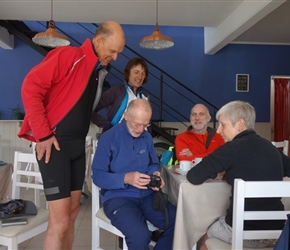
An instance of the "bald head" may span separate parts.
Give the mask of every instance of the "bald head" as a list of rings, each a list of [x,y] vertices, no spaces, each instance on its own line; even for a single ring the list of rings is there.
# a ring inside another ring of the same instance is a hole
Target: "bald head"
[[[127,108],[127,113],[131,115],[132,114],[140,112],[145,112],[150,114],[151,116],[152,110],[150,103],[147,100],[143,99],[135,99],[130,102]]]
[[[100,35],[106,38],[114,34],[121,37],[124,41],[125,44],[125,36],[122,28],[119,23],[118,23],[114,21],[104,21],[106,22],[101,23],[97,29],[94,35],[94,37]]]
[[[197,104],[193,106],[191,111],[199,110],[200,112],[202,110],[204,112],[208,115],[209,115],[209,111],[207,107],[205,105],[201,104]]]
[[[134,137],[139,137],[144,131],[150,123],[150,121],[152,113],[152,109],[150,104],[147,100],[141,99],[135,99],[130,102],[124,114],[124,119],[126,120],[128,129],[130,134]]]
[[[102,23],[101,23],[99,27],[97,29],[94,36],[93,41],[92,41],[96,52],[98,56],[99,60],[103,66],[105,66],[109,64],[111,60],[117,60],[117,57],[119,53],[121,53],[125,45],[125,35],[122,28],[119,23],[118,23],[114,21],[106,21]]]
[[[207,127],[209,120],[210,122],[211,117],[208,109],[205,105],[201,104],[196,104],[196,105],[192,107],[190,117],[190,119],[193,131],[196,133],[201,134],[205,134],[207,131]]]

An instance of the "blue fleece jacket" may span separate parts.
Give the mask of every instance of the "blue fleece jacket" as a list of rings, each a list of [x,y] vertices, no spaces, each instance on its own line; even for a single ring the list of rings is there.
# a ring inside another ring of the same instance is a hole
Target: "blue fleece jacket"
[[[92,166],[92,177],[94,184],[101,188],[101,195],[102,203],[110,199],[118,197],[131,197],[138,198],[146,196],[152,193],[154,191],[149,188],[144,190],[139,189],[135,187],[124,183],[124,177],[127,172],[138,172],[150,175],[159,170],[159,162],[156,154],[151,136],[149,132],[145,130],[139,137],[134,137],[130,134],[125,120],[121,120],[123,121],[101,135],[99,140]]]

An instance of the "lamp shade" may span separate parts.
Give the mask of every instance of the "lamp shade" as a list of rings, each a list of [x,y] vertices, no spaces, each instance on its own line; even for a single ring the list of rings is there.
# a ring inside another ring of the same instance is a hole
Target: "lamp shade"
[[[66,36],[58,33],[56,30],[55,26],[55,22],[52,20],[50,20],[49,23],[47,30],[44,32],[39,33],[37,34],[32,38],[33,42],[39,45],[47,47],[55,48],[61,46],[66,46],[70,44],[70,42]]]
[[[160,32],[158,28],[158,24],[156,24],[156,28],[150,36],[147,36],[142,39],[140,43],[140,45],[142,48],[153,49],[159,50],[169,48],[175,45],[174,44],[173,40],[170,37],[166,36],[165,36]]]

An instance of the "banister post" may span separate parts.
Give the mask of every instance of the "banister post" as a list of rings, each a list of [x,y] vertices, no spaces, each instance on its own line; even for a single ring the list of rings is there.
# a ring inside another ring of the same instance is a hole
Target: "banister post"
[[[163,120],[163,116],[162,111],[163,113],[162,109],[163,111],[163,75],[161,72],[160,81],[160,93],[159,108],[159,120],[161,121]]]

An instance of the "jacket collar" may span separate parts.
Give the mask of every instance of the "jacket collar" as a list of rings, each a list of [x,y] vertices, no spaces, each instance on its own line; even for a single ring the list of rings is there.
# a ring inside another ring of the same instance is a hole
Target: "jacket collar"
[[[233,139],[233,140],[239,138],[241,138],[245,136],[256,134],[256,132],[255,131],[251,129],[246,129],[248,130],[245,130],[236,135]]]
[[[137,91],[136,95],[140,94],[141,95],[143,91],[143,87],[141,85],[137,90]],[[125,81],[126,86],[132,90],[133,93],[134,91],[134,87],[130,85],[126,82]]]

